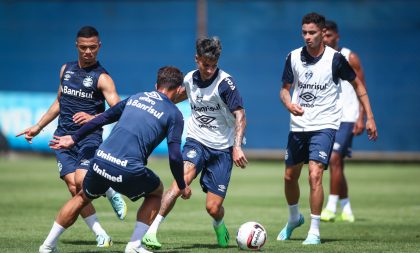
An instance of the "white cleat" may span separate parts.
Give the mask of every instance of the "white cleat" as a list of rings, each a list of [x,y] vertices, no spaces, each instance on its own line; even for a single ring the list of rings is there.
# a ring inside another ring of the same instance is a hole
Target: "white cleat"
[[[56,246],[53,246],[53,247],[42,244],[39,249],[39,253],[59,253],[59,252]]]
[[[154,253],[150,251],[149,251],[141,246],[139,247],[133,247],[128,244],[127,245],[125,249],[125,253]]]

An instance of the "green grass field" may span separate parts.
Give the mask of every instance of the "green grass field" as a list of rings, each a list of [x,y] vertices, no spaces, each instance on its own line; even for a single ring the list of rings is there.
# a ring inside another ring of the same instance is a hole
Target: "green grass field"
[[[357,220],[352,224],[338,222],[321,224],[322,245],[312,246],[301,246],[309,227],[307,168],[303,171],[301,181],[301,209],[307,221],[303,226],[295,231],[290,241],[282,242],[275,241],[277,234],[287,221],[288,213],[283,191],[283,162],[263,162],[251,161],[247,169],[243,170],[235,167],[225,204],[225,220],[233,240],[227,249],[217,248],[210,218],[205,211],[205,197],[196,181],[192,184],[193,196],[187,201],[181,199],[161,227],[158,237],[163,244],[162,252],[239,252],[234,239],[238,228],[243,222],[255,220],[264,225],[268,232],[268,239],[263,252],[420,252],[420,164],[348,164],[346,170],[349,182],[353,210]],[[48,233],[59,209],[69,198],[65,185],[58,177],[57,167],[54,158],[22,158],[11,160],[0,158],[0,252],[36,252]],[[95,239],[81,218],[63,234],[58,245],[60,252],[123,252],[126,244],[130,237],[135,221],[135,214],[141,200],[135,203],[129,202],[127,219],[120,222],[114,214],[111,207],[105,197],[94,201],[98,216],[103,226],[113,238],[114,245],[107,249],[99,249],[95,247]],[[154,169],[167,187],[172,180],[167,159],[151,159],[149,167]],[[329,174],[324,175],[324,190],[327,197]]]

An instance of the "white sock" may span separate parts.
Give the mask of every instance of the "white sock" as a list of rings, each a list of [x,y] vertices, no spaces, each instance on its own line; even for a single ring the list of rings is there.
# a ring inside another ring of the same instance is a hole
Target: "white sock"
[[[215,227],[219,227],[222,223],[223,225],[224,220],[222,219],[219,221],[217,221],[213,219],[213,226]]]
[[[311,223],[310,228],[308,234],[313,234],[319,236],[320,236],[320,230],[319,232],[320,222],[320,215],[315,215],[311,214]]]
[[[352,215],[352,211],[349,198],[344,198],[346,199],[342,199],[341,198],[340,203],[342,209],[342,212],[347,214]]]
[[[290,205],[288,206],[289,210],[289,217],[288,222],[291,223],[297,223],[299,220],[300,215],[299,208],[299,204],[294,204],[296,205]]]
[[[134,248],[139,248],[141,245],[141,241],[143,237],[146,233],[148,231],[149,227],[147,224],[140,222],[136,222],[136,224],[130,240],[128,243],[128,245]]]
[[[155,217],[155,218],[153,222],[150,226],[150,227],[147,232],[150,233],[157,233],[157,231],[161,223],[164,221],[165,217],[159,214]]]
[[[56,245],[59,237],[65,230],[66,229],[57,223],[55,221],[48,235],[43,244],[47,246],[53,247],[57,246]]]
[[[117,192],[110,187],[106,192],[106,195],[108,199],[111,199],[116,193]]]
[[[337,205],[337,204],[339,197],[338,195],[334,195],[330,194],[328,198],[328,203],[327,201],[326,209],[334,213],[336,213]]]
[[[106,234],[105,230],[102,228],[97,218],[96,214],[94,214],[85,218],[84,219],[85,222],[92,231],[93,231],[96,236],[102,234]]]

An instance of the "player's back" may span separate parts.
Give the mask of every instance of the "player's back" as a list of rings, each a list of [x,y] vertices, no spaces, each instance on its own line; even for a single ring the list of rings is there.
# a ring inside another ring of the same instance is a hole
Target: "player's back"
[[[181,138],[183,127],[183,118],[181,113],[177,107],[162,93],[155,91],[153,92],[144,92],[136,94],[128,98],[123,112],[118,122],[113,129],[109,136],[99,148],[97,154],[105,160],[111,161],[117,159],[121,161],[126,161],[124,165],[118,164],[123,167],[130,167],[131,170],[137,167],[141,168],[147,164],[147,158],[161,141],[168,136],[168,142],[177,142],[181,143]]]
[[[59,102],[60,104],[60,112],[56,134],[60,135],[67,134],[71,134],[78,130],[81,126],[74,123],[72,118],[75,113],[80,112],[84,112],[91,115],[95,115],[101,113],[105,110],[105,99],[101,91],[99,90],[98,85],[99,76],[103,73],[107,73],[105,69],[98,63],[86,68],[80,68],[77,61],[67,63],[61,79],[61,94]],[[102,130],[99,130],[94,133],[102,134]]]

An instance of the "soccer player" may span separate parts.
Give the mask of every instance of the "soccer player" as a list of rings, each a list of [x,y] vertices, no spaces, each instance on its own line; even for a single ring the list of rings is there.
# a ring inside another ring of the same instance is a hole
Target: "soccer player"
[[[330,168],[330,193],[326,207],[321,213],[321,221],[334,221],[336,217],[337,202],[340,201],[342,212],[338,219],[343,221],[354,222],[355,219],[352,211],[348,194],[348,187],[344,171],[344,159],[346,156],[351,157],[352,151],[352,141],[354,135],[359,135],[363,132],[364,126],[364,113],[363,109],[360,105],[354,89],[348,81],[342,81],[341,85],[342,89],[339,100],[342,105],[342,116],[340,126],[335,136],[335,141],[329,164]],[[325,25],[325,29],[324,43],[338,51],[344,56],[356,73],[357,77],[362,81],[363,85],[365,85],[364,73],[358,56],[348,48],[343,47],[339,47],[338,43],[340,38],[337,24],[333,21],[326,20]]]
[[[76,46],[78,53],[78,61],[70,62],[63,65],[60,72],[60,84],[57,97],[48,110],[36,124],[19,133],[17,136],[23,135],[30,144],[33,138],[46,126],[58,116],[58,126],[54,134],[60,136],[74,133],[84,124],[105,110],[105,100],[111,107],[120,101],[113,80],[97,60],[97,55],[101,45],[98,31],[94,27],[86,26],[77,31]],[[55,151],[60,177],[66,184],[73,197],[81,188],[82,182],[95,151],[102,141],[102,129],[100,128],[70,150],[60,149]],[[96,237],[98,247],[110,247],[111,239],[100,225],[93,206],[89,204],[81,211],[81,215]],[[126,205],[122,197],[111,188],[105,193],[111,203],[114,210],[120,219],[124,219],[127,211]]]
[[[183,79],[183,73],[174,67],[162,67],[158,72],[156,87],[157,91],[138,93],[120,102],[95,118],[87,123],[72,135],[61,136],[55,136],[49,145],[54,149],[68,148],[83,141],[87,134],[95,131],[104,125],[118,121],[108,137],[99,147],[92,161],[83,183],[83,189],[62,207],[48,236],[40,248],[40,252],[57,252],[57,240],[62,233],[75,222],[81,210],[93,200],[104,194],[110,186],[134,201],[144,197],[144,202],[139,208],[137,214],[137,222],[130,240],[125,249],[125,253],[149,252],[141,246],[141,240],[157,213],[161,204],[163,189],[162,183],[157,175],[147,167],[147,159],[154,149],[163,139],[167,138],[170,168],[183,199],[188,199],[191,195],[190,189],[183,179],[183,172],[182,155],[180,150],[181,138],[184,124],[182,114],[173,102],[179,96]]]
[[[206,195],[206,208],[208,213],[213,219],[213,225],[217,238],[218,246],[227,247],[229,243],[229,234],[223,219],[225,211],[223,205],[230,179],[233,162],[238,167],[245,168],[248,162],[241,147],[243,141],[246,124],[246,118],[242,99],[234,80],[229,74],[218,68],[218,62],[221,52],[221,43],[217,37],[211,38],[201,38],[196,41],[196,51],[195,60],[199,68],[188,73],[184,78],[185,91],[179,101],[189,98],[192,113],[187,124],[187,138],[183,149],[184,171],[184,178],[188,186],[201,172],[200,183]],[[174,206],[177,199],[181,193],[175,181],[164,195],[159,213],[143,239],[144,244],[153,249],[162,248],[156,237],[158,227]]]
[[[367,115],[366,128],[369,140],[375,140],[377,136],[376,126],[365,87],[346,60],[344,56],[330,47],[325,46],[323,42],[325,18],[317,13],[309,13],[302,18],[302,35],[306,46],[293,50],[287,57],[282,79],[283,83],[280,93],[281,101],[291,114],[290,129],[285,159],[286,166],[284,175],[286,200],[288,204],[289,212],[288,222],[278,235],[277,240],[289,240],[293,230],[304,223],[304,217],[299,211],[298,201],[300,196],[299,179],[303,163],[309,163],[309,172],[311,223],[307,237],[302,244],[321,244],[319,228],[323,197],[322,175],[328,164],[334,141],[335,133],[339,127],[342,115],[341,108],[337,103],[340,92],[340,79],[349,81],[353,86]],[[293,94],[291,97],[290,90],[293,86]]]

